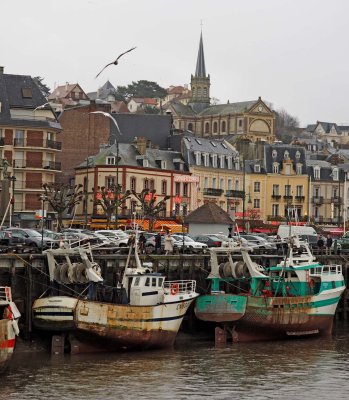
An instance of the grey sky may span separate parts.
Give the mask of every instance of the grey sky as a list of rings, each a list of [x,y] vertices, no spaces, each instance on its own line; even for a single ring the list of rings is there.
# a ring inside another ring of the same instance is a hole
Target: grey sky
[[[154,81],[165,87],[190,83],[190,74],[194,73],[199,42],[200,24],[202,19],[206,69],[211,77],[211,95],[223,102],[245,101],[255,99],[259,96],[272,103],[275,109],[283,108],[300,119],[302,125],[318,120],[349,124],[348,95],[349,90],[348,75],[349,0],[175,0],[13,0],[1,2],[0,45],[0,65],[5,66],[5,73],[41,76],[51,89],[66,82],[79,83],[86,92],[94,91],[109,79],[114,86],[127,84],[142,79]],[[124,56],[118,66],[110,66],[97,79],[93,78],[105,64],[114,60],[116,56],[133,46],[137,46],[136,50]]]

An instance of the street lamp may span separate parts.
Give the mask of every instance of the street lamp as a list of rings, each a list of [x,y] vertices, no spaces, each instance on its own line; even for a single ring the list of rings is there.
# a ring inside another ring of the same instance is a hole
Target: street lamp
[[[42,202],[42,219],[41,224],[42,222],[41,231],[41,251],[43,251],[43,247],[44,227],[45,209],[44,205],[45,203],[48,199],[47,195],[41,194],[39,197],[39,198]]]
[[[14,217],[14,204],[15,202],[14,193],[16,177],[14,176],[8,176],[8,179],[10,183],[11,191],[11,206],[9,222],[9,226],[11,227],[12,225],[12,221]]]

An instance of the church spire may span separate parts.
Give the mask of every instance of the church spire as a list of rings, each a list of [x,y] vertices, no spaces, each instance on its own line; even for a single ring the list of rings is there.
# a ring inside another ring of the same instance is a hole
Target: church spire
[[[205,61],[204,56],[203,41],[202,37],[202,33],[201,31],[200,39],[198,55],[197,60],[195,76],[198,77],[206,77]]]

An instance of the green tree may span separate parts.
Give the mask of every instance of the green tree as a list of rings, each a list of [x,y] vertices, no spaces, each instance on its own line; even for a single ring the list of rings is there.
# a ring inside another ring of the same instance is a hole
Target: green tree
[[[281,110],[276,111],[276,137],[284,143],[288,144],[297,136],[299,129],[299,122],[298,118],[291,115],[284,109],[279,109]]]
[[[107,220],[107,229],[109,229],[111,220],[114,213],[116,215],[120,206],[130,197],[131,192],[128,189],[124,192],[121,185],[113,185],[109,187],[97,187],[96,197],[93,201],[95,206],[100,206],[103,210],[106,216]]]
[[[43,183],[44,194],[53,211],[57,212],[57,230],[60,231],[63,227],[63,219],[64,215],[68,210],[72,210],[77,204],[79,204],[83,197],[82,185],[75,185],[74,187],[67,185],[63,185],[55,183]]]
[[[118,100],[127,101],[132,97],[149,98],[163,98],[167,95],[166,89],[159,86],[156,82],[144,80],[139,80],[138,82],[133,82],[127,86],[117,86],[116,95]]]
[[[166,211],[166,202],[171,196],[166,196],[161,200],[157,203],[156,189],[151,190],[149,189],[144,189],[139,193],[132,191],[132,193],[140,203],[142,208],[144,217],[149,218],[149,232],[153,231],[156,220],[160,213]]]
[[[51,91],[49,87],[44,83],[43,82],[43,78],[39,76],[35,77],[33,79],[39,88],[43,95],[47,98],[50,94]]]

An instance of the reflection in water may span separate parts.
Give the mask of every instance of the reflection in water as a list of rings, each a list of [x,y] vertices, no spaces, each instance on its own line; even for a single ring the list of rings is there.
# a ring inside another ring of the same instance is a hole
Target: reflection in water
[[[212,342],[200,342],[194,338],[188,343],[170,351],[160,351],[53,357],[46,354],[35,354],[17,353],[15,362],[6,377],[0,380],[0,400],[57,399],[149,399],[200,399],[204,397],[215,399],[289,399],[302,398],[309,399],[346,398],[349,388],[347,373],[349,366],[349,331],[344,329],[331,339],[307,339],[278,342],[238,344],[216,350]]]

